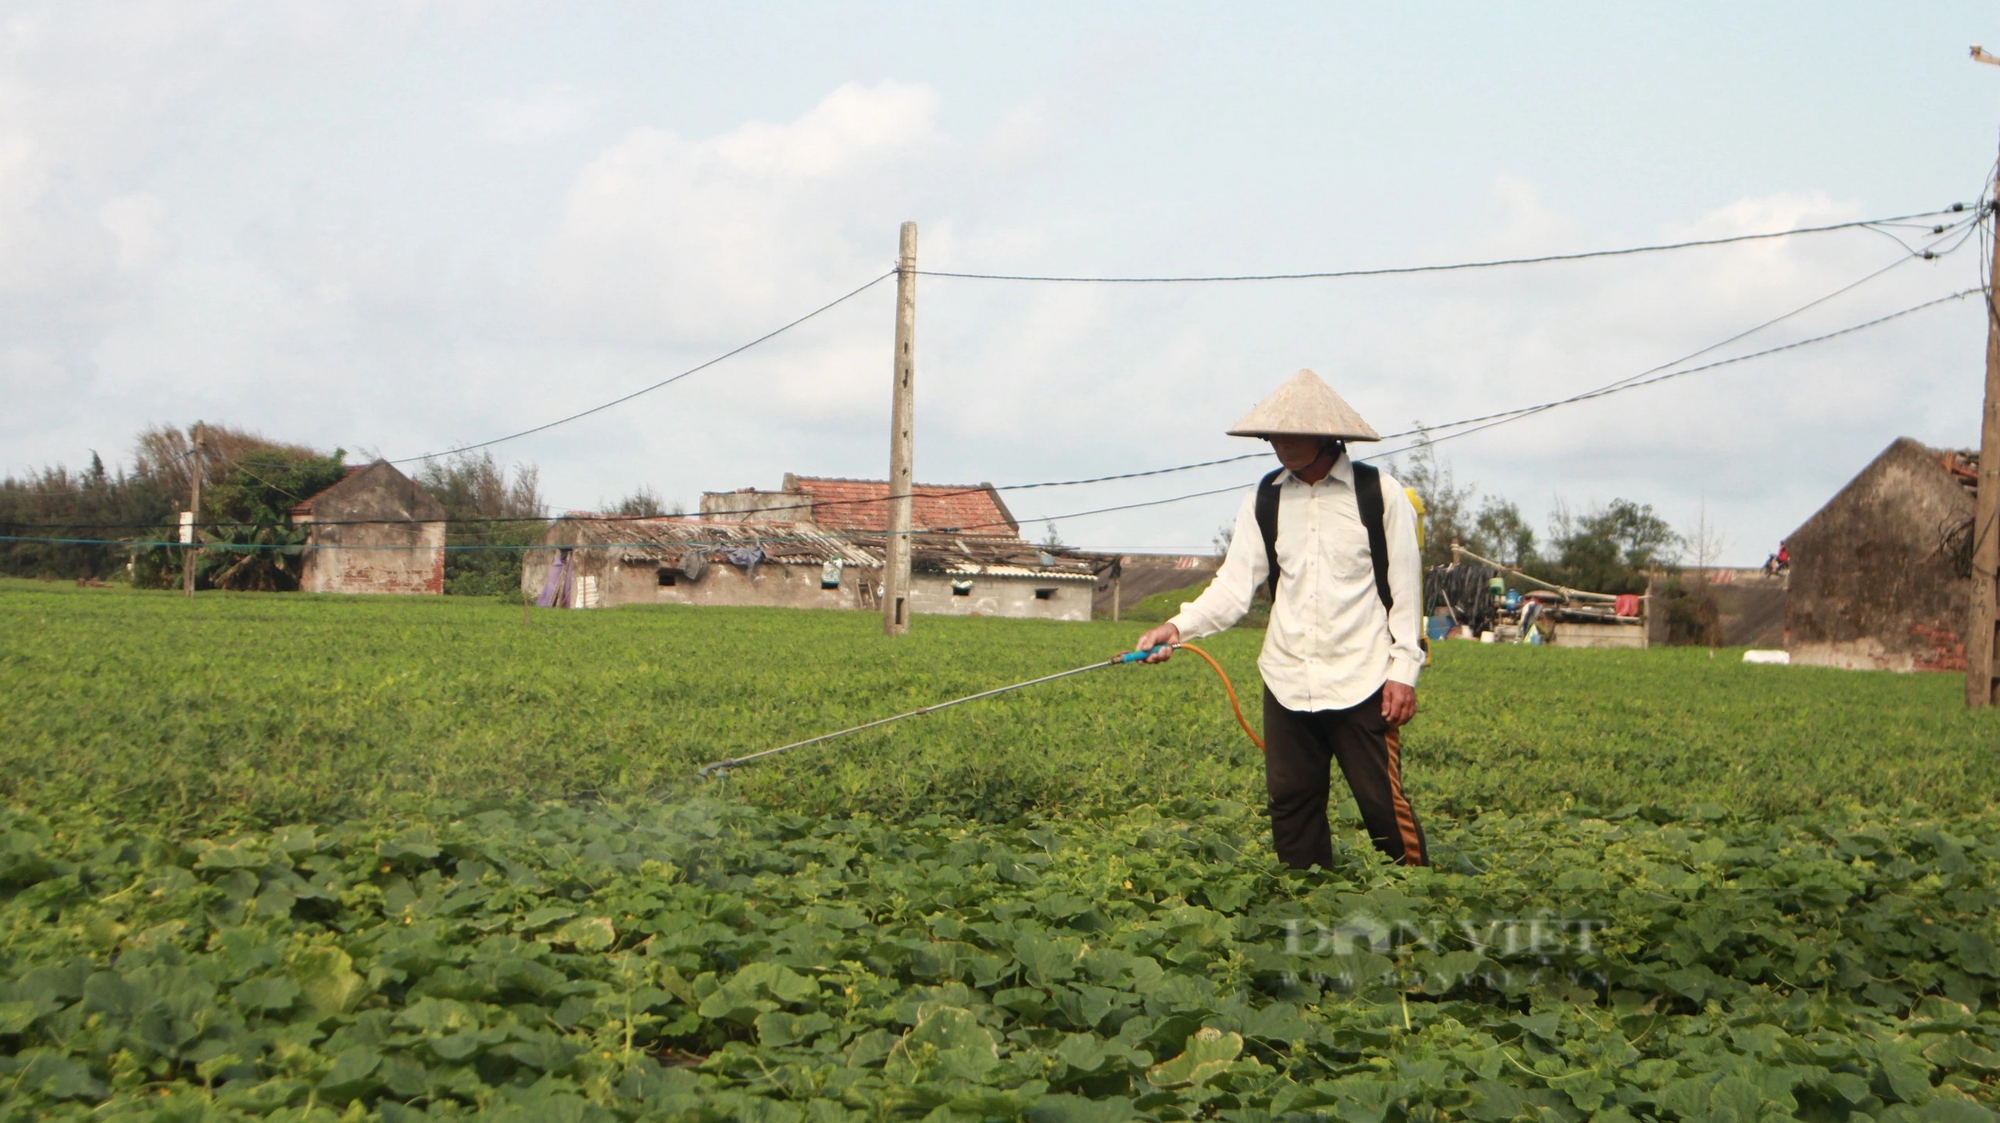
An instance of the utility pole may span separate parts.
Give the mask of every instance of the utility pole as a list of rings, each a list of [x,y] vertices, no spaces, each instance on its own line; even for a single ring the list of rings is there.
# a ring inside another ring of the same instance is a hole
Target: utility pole
[[[1971,613],[1965,646],[1967,657],[1966,702],[1970,708],[1984,708],[2000,703],[2000,308],[1995,307],[1995,296],[2000,293],[2000,214],[1994,213],[1995,202],[1988,201],[1988,217],[1995,225],[1995,252],[1986,298],[1988,333],[1978,475],[1974,504]]]
[[[202,479],[204,473],[203,454],[203,435],[201,423],[197,422],[190,429],[190,467],[191,487],[188,514],[182,534],[183,546],[183,585],[185,598],[193,598],[195,586],[195,562]]]
[[[892,422],[883,603],[885,636],[908,633],[913,511],[913,443],[915,288],[917,229],[915,222],[904,222],[900,234],[893,374]]]
[[[1986,293],[1988,333],[1977,486],[1974,503],[1971,610],[1965,645],[1967,660],[1966,702],[1969,708],[1986,708],[2000,703],[2000,310],[1994,303],[2000,292],[2000,210],[2000,198],[1985,201],[1988,220],[1994,223],[1995,252]],[[1969,52],[1975,62],[2000,65],[2000,59],[1975,44]]]

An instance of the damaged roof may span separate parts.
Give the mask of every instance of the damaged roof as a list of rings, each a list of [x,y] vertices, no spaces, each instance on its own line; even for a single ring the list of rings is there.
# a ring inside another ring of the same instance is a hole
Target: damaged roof
[[[553,521],[541,541],[546,546],[604,548],[627,562],[677,564],[691,550],[707,555],[756,546],[769,560],[783,564],[821,565],[834,559],[851,566],[881,567],[887,544],[886,535],[835,534],[811,523],[781,521],[709,522],[684,518],[630,517],[576,513]],[[965,577],[996,576],[1068,581],[1091,581],[1117,564],[1117,556],[1039,547],[1014,537],[926,533],[912,536],[912,571]]]
[[[600,547],[617,552],[622,559],[676,563],[690,548],[706,553],[753,547],[760,548],[768,559],[783,563],[819,565],[836,559],[847,565],[880,566],[881,560],[849,539],[834,536],[811,524],[796,522],[703,522],[685,518],[637,517],[577,513],[555,520],[544,534],[542,545]]]
[[[1003,576],[1044,579],[1094,581],[1097,575],[1115,567],[1120,559],[1115,555],[1087,553],[1070,549],[1040,547],[1016,537],[927,533],[912,536],[912,572],[942,573],[957,576]],[[856,540],[879,556],[888,542],[884,536],[865,536]]]

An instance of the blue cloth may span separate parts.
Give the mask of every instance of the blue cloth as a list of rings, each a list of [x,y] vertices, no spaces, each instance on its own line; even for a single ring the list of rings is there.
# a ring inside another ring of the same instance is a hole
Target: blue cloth
[[[766,556],[761,547],[751,546],[729,550],[725,555],[726,560],[731,564],[745,570],[746,577],[754,581],[756,567]]]
[[[564,607],[568,606],[567,585],[566,579],[569,559],[569,550],[561,550],[551,564],[542,589],[535,603],[540,607]]]

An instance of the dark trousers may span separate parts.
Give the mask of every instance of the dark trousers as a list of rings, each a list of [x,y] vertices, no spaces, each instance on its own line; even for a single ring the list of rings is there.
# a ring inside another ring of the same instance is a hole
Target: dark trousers
[[[1428,864],[1424,834],[1401,788],[1399,730],[1390,727],[1382,715],[1380,690],[1356,706],[1341,710],[1293,711],[1279,704],[1266,688],[1263,698],[1267,795],[1275,850],[1281,860],[1294,869],[1332,866],[1331,832],[1327,813],[1332,762],[1337,760],[1375,847],[1407,866]]]

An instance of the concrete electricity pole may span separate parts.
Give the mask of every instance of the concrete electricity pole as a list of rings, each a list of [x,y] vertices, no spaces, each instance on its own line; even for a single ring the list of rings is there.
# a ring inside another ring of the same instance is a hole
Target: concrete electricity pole
[[[1967,667],[1966,697],[1968,706],[1982,709],[2000,702],[2000,308],[1995,307],[1995,295],[2000,293],[2000,215],[1988,213],[1994,220],[1996,241],[1986,300],[1988,333],[1978,475],[1974,504],[1971,613],[1966,641]]]
[[[202,425],[198,422],[191,427],[189,457],[191,484],[189,508],[181,537],[184,546],[183,583],[185,597],[193,598],[195,586],[195,561],[201,488],[204,471]]]
[[[1965,647],[1967,656],[1966,700],[1969,707],[1984,708],[2000,702],[2000,308],[1995,307],[1995,295],[2000,292],[2000,215],[1994,215],[1996,242],[1986,301],[1988,321],[1984,397],[1973,527],[1971,615]]]
[[[2000,215],[1988,209],[1995,228],[1995,249],[1986,297],[1988,336],[1977,487],[1973,528],[1971,617],[1966,638],[1967,668],[1966,698],[1969,708],[1983,708],[2000,703],[2000,309],[1995,306],[1996,295],[2000,295]],[[1977,62],[2000,65],[2000,59],[1974,45],[1970,55]]]
[[[908,632],[913,512],[913,386],[917,228],[915,222],[905,222],[901,227],[898,266],[897,309],[894,346],[892,420],[883,603],[885,635],[900,635]]]

